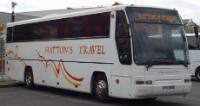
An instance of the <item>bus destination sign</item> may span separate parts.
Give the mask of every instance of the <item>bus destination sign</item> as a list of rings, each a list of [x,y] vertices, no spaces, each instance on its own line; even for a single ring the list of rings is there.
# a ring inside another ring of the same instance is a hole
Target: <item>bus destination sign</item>
[[[180,18],[177,11],[175,10],[162,9],[154,8],[149,8],[135,7],[131,7],[126,9],[128,16],[130,20],[130,21],[139,22],[156,23],[173,24],[181,24]]]
[[[138,13],[138,17],[139,21],[143,21],[148,20],[146,21],[151,21],[156,22],[154,21],[159,22],[164,22],[162,21],[166,22],[171,23],[176,23],[177,21],[177,16],[169,15],[163,15],[148,13]]]

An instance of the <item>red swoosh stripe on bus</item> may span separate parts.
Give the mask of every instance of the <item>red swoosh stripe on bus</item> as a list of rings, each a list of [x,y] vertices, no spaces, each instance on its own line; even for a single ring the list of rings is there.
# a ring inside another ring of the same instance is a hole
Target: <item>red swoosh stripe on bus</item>
[[[68,72],[64,65],[63,61],[62,63],[63,67],[65,72],[68,76],[74,80],[79,81],[83,81],[84,78],[82,77],[83,78],[78,78],[73,76],[69,73]]]
[[[60,59],[60,61],[57,67],[56,64],[50,60],[51,63],[53,64],[56,72],[57,73],[56,76],[60,73],[61,69],[61,63],[64,70],[65,73],[72,79],[76,81],[83,81],[84,78],[78,78],[71,75],[66,68],[63,62],[62,63],[62,59]],[[41,56],[37,50],[37,52],[38,56],[43,59],[45,60],[45,57]],[[49,61],[45,61],[47,67],[47,64]]]

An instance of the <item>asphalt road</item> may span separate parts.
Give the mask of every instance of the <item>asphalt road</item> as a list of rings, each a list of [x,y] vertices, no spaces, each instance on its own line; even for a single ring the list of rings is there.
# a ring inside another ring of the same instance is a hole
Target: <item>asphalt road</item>
[[[33,90],[30,90],[25,88],[21,85],[20,85],[13,87],[0,88],[0,106],[200,106],[200,82],[194,81],[193,80],[193,84],[192,93],[186,96],[187,97],[174,96],[164,97],[160,97],[155,101],[134,100],[111,99],[109,103],[102,103],[95,100],[91,95],[87,94],[80,93],[63,90],[53,88],[43,87],[39,87]]]

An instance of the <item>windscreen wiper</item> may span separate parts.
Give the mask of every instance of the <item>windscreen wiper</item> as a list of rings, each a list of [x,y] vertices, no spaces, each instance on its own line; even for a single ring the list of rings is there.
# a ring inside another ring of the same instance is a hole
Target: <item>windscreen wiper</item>
[[[175,61],[174,62],[175,59],[161,58],[157,58],[153,59],[149,62],[151,63],[146,66],[148,72],[148,69],[154,65],[161,64],[165,64],[174,63]]]
[[[175,63],[179,64],[177,63],[182,64],[186,67],[188,67],[188,64],[185,62],[180,60],[165,58],[155,58],[157,59],[153,59],[149,62],[151,63],[146,66],[148,72],[148,69],[154,65],[161,64],[167,64]]]

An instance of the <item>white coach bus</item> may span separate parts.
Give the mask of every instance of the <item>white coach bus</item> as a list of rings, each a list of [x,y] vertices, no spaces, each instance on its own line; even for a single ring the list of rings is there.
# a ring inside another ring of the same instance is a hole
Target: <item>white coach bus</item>
[[[198,36],[200,33],[198,35],[194,33],[190,33],[186,34],[186,35],[188,43],[189,52],[190,62],[189,68],[192,74],[192,76],[194,76],[199,82],[200,80],[200,43],[199,36]]]
[[[116,6],[92,9],[60,15],[41,18],[18,22],[11,23],[7,25],[6,62],[6,71],[9,76],[15,80],[24,81],[25,85],[29,88],[33,87],[34,84],[38,85],[42,85],[82,92],[93,94],[98,100],[107,100],[108,97],[112,97],[129,99],[142,98],[155,98],[159,96],[170,95],[187,95],[191,90],[190,74],[188,68],[188,52],[186,39],[184,33],[182,22],[176,10],[147,7],[121,6]]]

